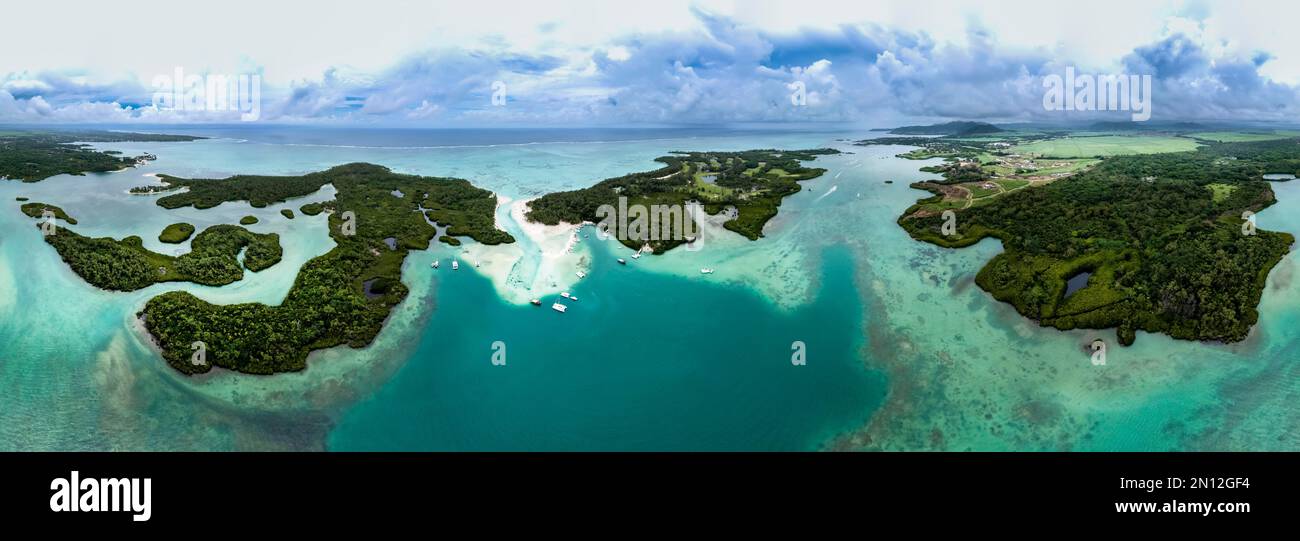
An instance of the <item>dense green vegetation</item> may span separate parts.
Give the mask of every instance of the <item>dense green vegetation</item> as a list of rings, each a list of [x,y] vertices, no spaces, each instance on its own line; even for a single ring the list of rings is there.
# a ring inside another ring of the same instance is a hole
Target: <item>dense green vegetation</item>
[[[159,179],[170,189],[186,187],[188,191],[164,196],[158,200],[158,205],[170,209],[192,206],[198,209],[207,209],[228,201],[246,201],[255,208],[263,208],[270,204],[283,202],[291,198],[304,196],[313,193],[329,182],[329,178],[323,172],[300,176],[264,176],[242,175],[217,180],[209,179],[184,179],[168,175],[159,175]]]
[[[259,219],[254,216],[250,215],[246,215],[240,219],[240,225],[252,225],[258,223]]]
[[[917,126],[905,126],[892,129],[888,133],[900,135],[932,135],[965,136],[1000,133],[1006,131],[996,126],[982,122],[955,121],[940,124]]]
[[[310,216],[315,216],[327,210],[332,211],[332,202],[321,202],[319,203],[311,203],[305,204],[300,207],[300,211],[304,214]]]
[[[294,219],[296,214],[290,209],[282,209],[280,212],[285,218],[290,219]]]
[[[77,225],[78,221],[70,216],[61,207],[38,202],[25,203],[21,207],[21,211],[28,216],[35,218],[41,218],[46,210],[52,211],[56,218],[72,225]]]
[[[627,197],[627,206],[678,205],[684,207],[688,201],[698,201],[707,214],[716,215],[733,206],[736,210],[736,216],[723,226],[752,240],[762,237],[762,227],[775,215],[782,199],[801,190],[798,182],[820,176],[825,169],[804,167],[800,162],[814,160],[817,156],[837,153],[833,148],[798,151],[756,150],[740,152],[681,152],[655,159],[666,166],[656,170],[607,179],[585,189],[547,194],[531,202],[527,219],[546,224],[596,222],[602,220],[597,211],[603,204],[618,207],[620,197]],[[657,254],[687,242],[678,238],[657,239],[612,233],[626,246],[636,249],[648,244]]]
[[[59,131],[42,130],[9,132],[0,133],[0,178],[19,179],[25,182],[35,182],[60,174],[79,175],[88,172],[109,172],[137,165],[154,157],[150,155],[126,157],[112,151],[102,152],[77,143],[139,141],[190,141],[201,138],[188,136],[108,132],[104,131]]]
[[[941,235],[942,217],[915,204],[898,221],[913,237],[945,247],[968,246],[989,235],[1001,240],[1005,249],[979,272],[976,282],[998,299],[1013,304],[1021,314],[1058,329],[1117,327],[1121,344],[1132,344],[1137,330],[1166,333],[1175,338],[1232,342],[1244,339],[1259,316],[1256,310],[1269,270],[1291,249],[1292,235],[1259,229],[1252,235],[1243,234],[1243,211],[1259,211],[1275,202],[1270,183],[1260,180],[1264,173],[1300,173],[1300,147],[1297,140],[1213,144],[1191,152],[1108,157],[1095,168],[1043,186],[1022,189],[958,212],[955,237]],[[1066,280],[1082,272],[1092,273],[1087,286],[1066,297]]]
[[[141,237],[131,236],[121,239],[85,237],[65,228],[58,228],[53,234],[44,237],[76,274],[91,284],[102,289],[122,291],[132,291],[160,282],[187,281],[210,286],[224,285],[243,279],[243,268],[256,272],[270,267],[281,260],[282,252],[278,234],[256,234],[234,225],[218,225],[207,228],[193,239],[191,252],[175,257],[144,249]],[[238,257],[242,250],[244,254],[242,269]]]
[[[265,374],[303,369],[310,351],[345,344],[359,348],[372,342],[393,307],[409,292],[400,279],[401,265],[410,249],[426,249],[437,231],[427,220],[447,225],[449,234],[463,234],[485,244],[514,242],[509,234],[494,228],[495,195],[464,180],[395,174],[383,167],[369,164],[350,164],[300,177],[232,177],[224,180],[192,181],[178,179],[205,195],[187,201],[207,207],[253,195],[265,203],[288,195],[277,187],[264,185],[315,186],[331,183],[337,190],[336,201],[311,207],[320,211],[330,209],[329,228],[336,245],[331,251],[304,264],[283,303],[276,307],[258,303],[216,306],[184,292],[169,292],[149,300],[140,314],[171,366],[187,374],[206,372],[214,365],[246,373]],[[192,342],[207,344],[207,364],[195,365],[190,361]],[[343,228],[348,211],[355,229]],[[384,239],[394,239],[396,248],[390,249]],[[208,197],[224,193],[222,200]],[[222,188],[208,188],[206,182]]]
[[[195,231],[195,227],[191,224],[182,222],[169,225],[161,232],[158,238],[161,242],[174,244],[178,244],[188,240]]]

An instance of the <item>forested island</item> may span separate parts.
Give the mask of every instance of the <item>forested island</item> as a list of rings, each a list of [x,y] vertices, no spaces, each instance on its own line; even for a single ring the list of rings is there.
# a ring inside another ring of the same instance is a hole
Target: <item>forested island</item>
[[[1258,318],[1257,308],[1268,274],[1295,242],[1291,234],[1256,229],[1242,220],[1244,211],[1256,212],[1276,202],[1266,174],[1300,174],[1300,139],[1258,142],[1212,144],[1193,151],[1109,157],[1073,176],[995,197],[984,204],[955,209],[955,235],[944,235],[942,214],[932,205],[946,196],[942,193],[910,207],[897,222],[915,238],[944,247],[964,247],[990,236],[1001,240],[1005,250],[980,269],[975,282],[997,299],[1012,304],[1022,315],[1059,329],[1116,327],[1121,344],[1132,344],[1137,329],[1182,339],[1233,342],[1243,340]],[[1066,282],[1074,278],[1085,284],[1070,292]]]
[[[72,225],[77,225],[78,221],[74,218],[70,216],[60,207],[38,202],[33,202],[29,203],[24,203],[20,208],[21,212],[30,217],[37,218],[42,218],[46,210],[51,212],[56,218]]]
[[[164,142],[191,141],[202,138],[193,136],[94,131],[18,131],[0,130],[0,179],[13,179],[28,182],[37,182],[59,174],[80,175],[89,172],[108,172],[138,165],[155,157],[151,155],[128,157],[114,151],[98,151],[80,143],[107,142],[133,142],[137,141]]]
[[[192,224],[182,222],[168,225],[159,235],[159,241],[164,243],[177,244],[181,243],[189,239],[196,229]]]
[[[618,206],[619,197],[627,197],[627,205],[676,205],[684,207],[689,201],[698,201],[706,214],[716,215],[730,208],[735,208],[734,218],[724,223],[724,227],[754,241],[762,236],[763,226],[776,214],[783,199],[801,190],[799,182],[820,176],[826,169],[804,167],[801,162],[814,160],[817,156],[839,153],[833,149],[783,151],[767,149],[738,152],[678,152],[654,160],[666,165],[660,169],[607,179],[585,189],[547,194],[531,202],[527,219],[549,225],[601,221],[597,210],[603,205]],[[648,246],[658,255],[688,241],[680,238],[652,239],[617,235],[619,241],[633,250]]]
[[[191,252],[178,256],[160,254],[144,248],[140,236],[129,236],[119,240],[107,237],[90,238],[63,227],[44,237],[76,274],[89,283],[102,289],[118,291],[134,291],[159,282],[185,281],[211,286],[222,286],[242,279],[244,268],[256,272],[270,267],[281,261],[282,251],[278,234],[257,234],[235,225],[216,225],[206,229],[193,239]],[[242,250],[244,255],[242,267],[238,257]]]
[[[940,124],[913,126],[906,126],[890,129],[888,133],[899,135],[934,135],[957,136],[971,136],[987,134],[995,134],[1006,131],[991,124],[982,122],[960,121],[953,121]]]
[[[329,231],[337,246],[304,264],[283,303],[275,307],[259,303],[213,305],[185,292],[169,292],[150,299],[139,315],[161,349],[164,359],[174,368],[187,374],[204,373],[217,366],[249,374],[269,374],[303,369],[309,352],[344,344],[362,348],[374,339],[391,311],[409,292],[401,282],[401,266],[409,251],[426,249],[437,233],[432,222],[447,226],[447,235],[463,235],[485,244],[513,243],[513,237],[495,227],[496,196],[463,180],[398,174],[378,165],[355,163],[297,177],[237,176],[219,180],[197,180],[166,177],[167,182],[190,187],[190,191],[158,199],[159,205],[170,209],[188,205],[206,209],[225,202],[246,200],[256,207],[311,193],[328,183],[338,190],[335,201],[308,205],[315,213],[329,211]],[[191,363],[193,342],[206,344],[206,364]]]

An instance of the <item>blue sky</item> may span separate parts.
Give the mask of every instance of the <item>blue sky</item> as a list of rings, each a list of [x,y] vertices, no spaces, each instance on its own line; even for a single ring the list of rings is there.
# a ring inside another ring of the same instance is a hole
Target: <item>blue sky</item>
[[[773,1],[766,0],[629,2],[401,1],[286,3],[236,0],[217,3],[137,1],[115,2],[110,19],[95,2],[78,9],[33,2],[3,8],[13,22],[0,37],[0,123],[231,122],[238,113],[154,107],[154,80],[181,68],[188,74],[258,74],[261,85],[259,122],[445,127],[709,124],[763,122],[845,122],[869,125],[950,119],[1047,122],[1129,118],[1127,114],[1044,110],[1043,78],[1071,67],[1082,73],[1151,75],[1155,120],[1290,121],[1300,116],[1300,36],[1292,27],[1300,12],[1295,3],[1113,0],[1087,2],[923,0],[873,2]],[[805,106],[795,107],[790,98],[796,81],[806,88]],[[493,106],[493,82],[505,83],[504,106]]]

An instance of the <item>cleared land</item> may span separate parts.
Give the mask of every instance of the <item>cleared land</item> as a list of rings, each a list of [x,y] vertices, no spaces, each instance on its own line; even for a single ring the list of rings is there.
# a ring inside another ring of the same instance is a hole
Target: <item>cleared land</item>
[[[1185,137],[1150,135],[1123,136],[1118,135],[1091,137],[1069,137],[1031,142],[1013,147],[1013,152],[1021,154],[1029,154],[1041,157],[1062,158],[1087,158],[1091,157],[1180,152],[1194,150],[1200,145],[1195,141]]]

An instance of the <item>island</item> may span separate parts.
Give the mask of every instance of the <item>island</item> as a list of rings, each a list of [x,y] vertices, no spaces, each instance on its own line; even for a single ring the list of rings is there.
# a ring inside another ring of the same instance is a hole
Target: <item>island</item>
[[[919,126],[906,126],[890,129],[889,133],[897,135],[934,135],[957,136],[971,136],[989,134],[998,134],[1005,130],[992,124],[982,122],[960,121],[953,121],[945,123]]]
[[[89,172],[111,172],[139,165],[155,158],[150,154],[128,157],[114,151],[96,151],[84,143],[107,142],[182,142],[203,139],[195,136],[132,133],[101,131],[27,130],[10,131],[0,131],[0,179],[17,179],[26,182],[37,182],[59,174],[80,175]]]
[[[989,236],[1001,240],[1004,250],[977,272],[976,283],[995,298],[1010,304],[1022,315],[1059,330],[1116,328],[1120,344],[1133,344],[1137,330],[1165,334],[1178,339],[1232,342],[1243,340],[1258,318],[1257,308],[1269,271],[1288,253],[1295,239],[1290,234],[1257,229],[1244,219],[1276,202],[1268,178],[1287,178],[1300,173],[1300,139],[1210,144],[1189,151],[1107,156],[1068,173],[1009,189],[998,180],[977,180],[988,191],[972,205],[970,195],[953,193],[966,176],[912,185],[936,194],[908,208],[897,221],[913,238],[949,248],[967,247]],[[988,179],[993,173],[978,163],[970,167],[973,178]]]
[[[259,222],[259,219],[251,215],[247,215],[243,217],[239,221],[241,225],[253,225]]]
[[[257,207],[312,193],[331,183],[337,191],[336,200],[311,206],[318,212],[329,212],[329,233],[336,244],[330,251],[305,263],[282,304],[275,306],[258,303],[223,305],[208,303],[184,291],[169,292],[149,299],[138,315],[171,367],[188,375],[208,372],[215,366],[253,375],[303,370],[310,351],[344,345],[363,347],[375,338],[391,311],[409,292],[401,280],[401,267],[409,251],[426,249],[439,232],[437,226],[446,226],[446,235],[462,235],[484,244],[514,243],[513,236],[495,227],[496,197],[492,192],[472,186],[467,180],[398,174],[375,164],[353,163],[306,175],[285,177],[243,176],[206,180],[165,177],[166,182],[189,187],[188,191],[163,197],[156,202],[167,209],[189,205],[207,209],[225,202],[246,201]],[[195,364],[191,358],[195,341],[205,344],[206,362]]]
[[[181,222],[169,225],[161,232],[158,238],[160,242],[174,244],[182,243],[190,238],[195,231],[195,227],[191,224]]]
[[[142,238],[131,235],[122,239],[86,237],[64,227],[56,227],[52,234],[44,236],[44,240],[54,248],[75,273],[88,283],[102,289],[117,291],[134,291],[156,283],[182,281],[211,286],[222,286],[242,279],[244,269],[256,272],[270,267],[281,261],[282,251],[278,234],[257,234],[235,225],[218,225],[207,228],[193,239],[191,252],[178,256],[160,254],[144,248]],[[238,256],[243,251],[242,265]]]
[[[50,211],[54,217],[67,223],[73,225],[77,225],[78,221],[70,216],[61,207],[38,202],[31,202],[21,205],[20,209],[25,215],[35,218],[42,218],[46,211]]]
[[[732,218],[725,222],[724,227],[751,240],[761,238],[763,226],[776,215],[783,199],[801,190],[799,182],[821,176],[826,169],[804,167],[801,162],[814,160],[819,155],[838,154],[837,149],[823,149],[784,151],[767,149],[736,152],[678,152],[655,159],[665,167],[651,171],[634,173],[604,180],[588,188],[547,194],[532,201],[526,219],[545,224],[597,222],[602,219],[598,211],[603,204],[618,207],[620,198],[626,198],[627,205],[668,205],[684,207],[690,202],[698,202],[705,213],[713,216],[731,210]],[[634,238],[628,235],[616,235],[619,241],[630,248],[640,250],[648,246],[653,253],[660,254],[689,241],[682,238]]]

